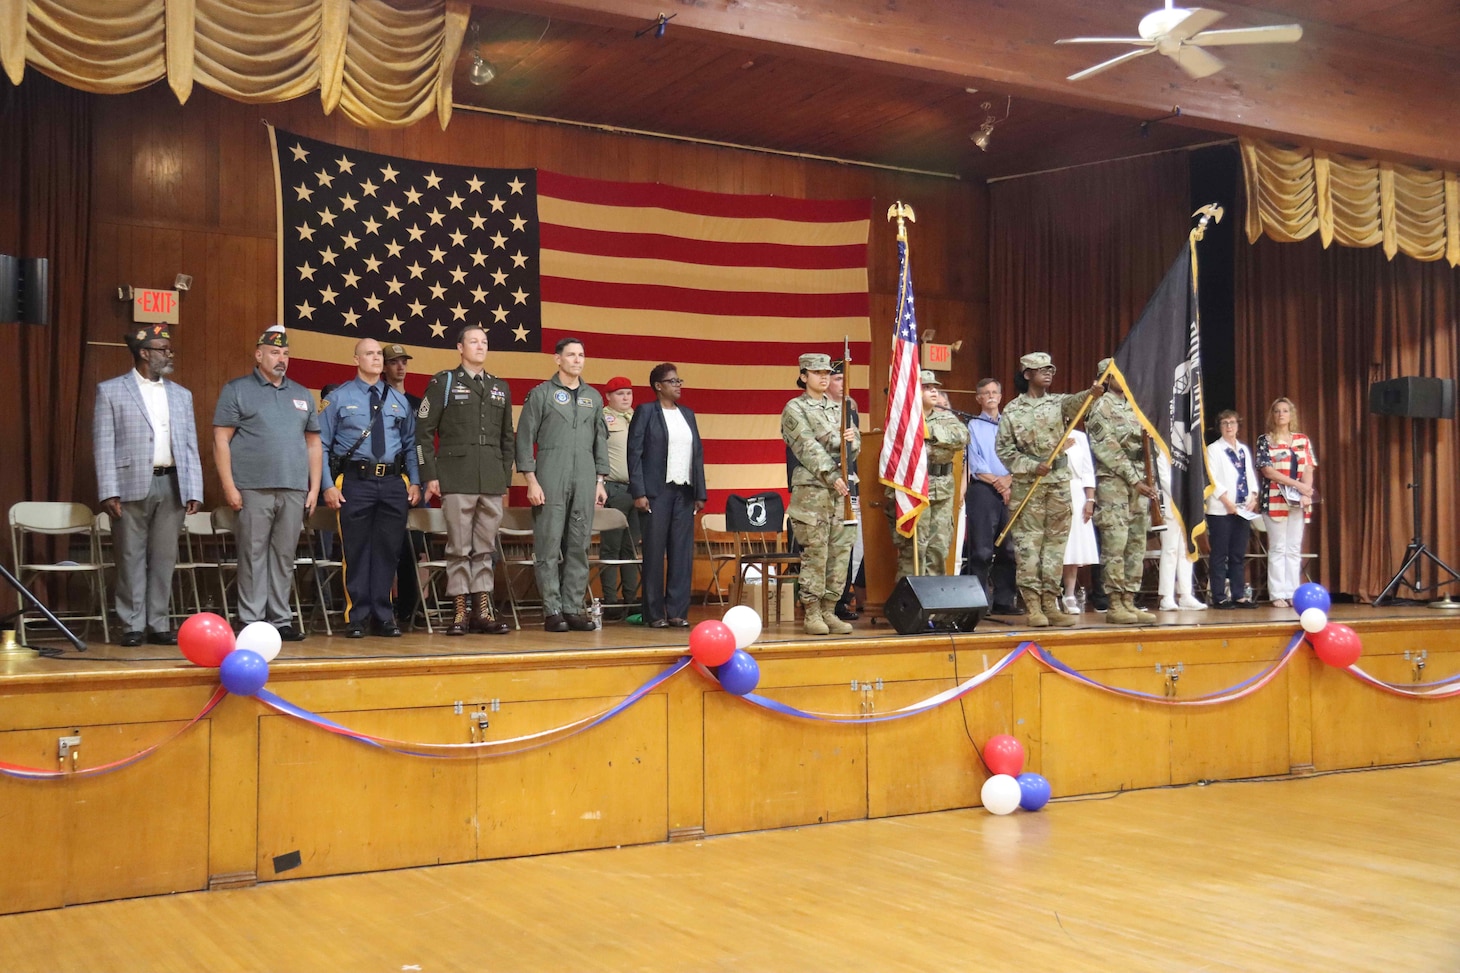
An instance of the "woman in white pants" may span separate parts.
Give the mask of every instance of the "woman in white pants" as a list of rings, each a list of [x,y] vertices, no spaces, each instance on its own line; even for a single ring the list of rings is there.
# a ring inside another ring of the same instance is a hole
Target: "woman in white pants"
[[[1161,548],[1158,570],[1159,611],[1206,610],[1208,605],[1195,597],[1193,590],[1193,563],[1187,558],[1185,538],[1171,516],[1170,464],[1164,453],[1156,450],[1156,463],[1162,508],[1165,514],[1166,528],[1159,533]]]
[[[1274,401],[1268,412],[1266,433],[1258,438],[1256,465],[1265,482],[1261,500],[1268,541],[1268,591],[1273,607],[1287,607],[1300,581],[1301,551],[1304,526],[1310,520],[1315,491],[1317,461],[1311,441],[1300,431],[1297,410],[1292,401],[1282,396]]]

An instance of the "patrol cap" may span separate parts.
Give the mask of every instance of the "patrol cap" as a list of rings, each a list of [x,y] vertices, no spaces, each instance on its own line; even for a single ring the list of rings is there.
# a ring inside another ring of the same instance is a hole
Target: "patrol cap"
[[[128,334],[126,341],[128,348],[137,349],[147,342],[153,340],[171,340],[171,334],[163,324],[155,324],[140,327]]]
[[[288,347],[288,341],[287,332],[282,324],[273,324],[260,335],[256,346]]]
[[[383,360],[387,362],[397,359],[402,358],[409,360],[413,358],[402,344],[395,343],[384,345],[384,353]]]
[[[1032,352],[1021,357],[1020,363],[1023,370],[1039,369],[1053,366],[1052,360],[1049,354],[1045,352]]]
[[[922,387],[936,387],[941,388],[942,384],[937,378],[936,373],[931,370],[920,370],[919,375],[919,380]]]
[[[615,376],[608,381],[603,388],[603,393],[607,395],[617,391],[633,388],[633,383],[629,378],[622,376]]]
[[[1108,366],[1112,363],[1113,359],[1109,357],[1107,357],[1100,360],[1096,367],[1097,377],[1103,376]]]
[[[808,353],[800,355],[799,366],[802,371],[832,371],[832,364],[829,355],[820,353]]]
[[[843,360],[837,360],[832,362],[831,367],[832,374],[837,375],[844,375],[846,362]]]

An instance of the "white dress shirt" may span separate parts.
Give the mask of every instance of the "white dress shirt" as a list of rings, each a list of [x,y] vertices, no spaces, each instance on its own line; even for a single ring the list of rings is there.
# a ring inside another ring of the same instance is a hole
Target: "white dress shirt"
[[[154,448],[152,461],[153,467],[169,467],[174,465],[170,439],[170,414],[164,382],[160,379],[154,381],[144,378],[141,373],[134,370],[133,374],[136,379],[153,431]]]
[[[691,485],[691,466],[693,443],[693,436],[687,422],[678,408],[668,409],[661,406],[668,433],[666,483]]]

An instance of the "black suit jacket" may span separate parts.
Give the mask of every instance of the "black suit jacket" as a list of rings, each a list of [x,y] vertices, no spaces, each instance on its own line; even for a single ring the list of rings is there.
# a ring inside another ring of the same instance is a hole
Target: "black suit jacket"
[[[637,406],[629,426],[627,452],[630,491],[633,498],[646,497],[653,499],[664,489],[666,481],[668,433],[660,404],[657,400]],[[693,411],[682,405],[678,407],[692,434],[691,479],[695,499],[702,501],[707,500],[702,444]]]

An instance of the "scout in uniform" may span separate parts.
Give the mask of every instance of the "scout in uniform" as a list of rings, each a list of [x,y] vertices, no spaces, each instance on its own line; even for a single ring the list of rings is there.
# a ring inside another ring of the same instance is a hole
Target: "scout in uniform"
[[[849,634],[854,628],[836,616],[835,607],[845,587],[850,555],[856,532],[855,524],[844,523],[841,499],[850,495],[850,487],[842,475],[840,460],[841,441],[847,441],[849,465],[860,448],[860,431],[854,427],[842,430],[840,406],[827,395],[832,366],[828,354],[801,354],[799,364],[806,391],[786,404],[781,415],[781,436],[799,464],[791,472],[791,503],[788,513],[795,538],[801,548],[800,598],[805,612],[804,629],[808,635]]]
[[[956,495],[953,468],[957,453],[968,445],[969,431],[954,414],[942,405],[941,386],[932,370],[921,370],[920,377],[923,395],[923,411],[927,462],[929,508],[918,520],[918,542],[921,571],[914,570],[913,539],[893,530],[893,539],[898,552],[898,578],[911,574],[946,575],[946,559],[952,542],[954,527],[954,502]],[[886,503],[884,507],[890,522],[895,527],[896,503]],[[895,491],[887,487],[888,501],[895,500]]]
[[[320,415],[321,439],[332,477],[322,499],[335,512],[342,542],[342,572],[346,593],[345,618],[347,638],[363,638],[373,617],[378,633],[389,638],[402,635],[390,599],[405,533],[407,510],[420,496],[418,462],[415,452],[415,416],[403,394],[391,388],[383,378],[383,351],[378,341],[366,337],[355,344],[356,378],[337,387]]]
[[[1086,418],[1086,427],[1096,468],[1096,497],[1095,522],[1100,534],[1104,586],[1111,603],[1105,618],[1111,624],[1130,624],[1156,622],[1156,616],[1137,607],[1134,600],[1140,586],[1150,520],[1150,499],[1155,496],[1155,488],[1144,479],[1144,447],[1145,433],[1118,380],[1113,375],[1107,380],[1111,393],[1093,404]],[[1097,370],[1101,375],[1110,362],[1108,358],[1101,361]]]
[[[1014,385],[1022,391],[1003,411],[995,441],[996,453],[1013,477],[1009,506],[1017,510],[1027,495],[1029,499],[1011,529],[1016,553],[1016,581],[1028,608],[1031,627],[1074,626],[1077,617],[1061,611],[1058,598],[1062,588],[1063,562],[1071,520],[1068,460],[1063,454],[1048,462],[1065,431],[1081,407],[1086,393],[1060,394],[1048,392],[1056,371],[1049,354],[1035,351],[1020,358],[1021,372]],[[1098,397],[1104,390],[1098,382],[1088,392]]]
[[[635,560],[641,533],[640,516],[629,487],[628,448],[629,427],[634,413],[632,381],[626,377],[619,376],[610,379],[603,389],[604,402],[603,417],[607,432],[609,475],[605,485],[607,497],[605,506],[621,511],[629,522],[625,530],[603,532],[600,541],[600,554],[606,560]],[[601,579],[604,602],[626,605],[638,602],[639,570],[634,564],[605,564],[602,568]],[[627,612],[623,606],[607,609],[606,617],[623,618]]]
[[[556,375],[531,390],[520,413],[517,443],[517,468],[525,475],[534,518],[534,562],[537,585],[544,601],[544,627],[547,632],[593,631],[595,622],[583,612],[589,578],[588,553],[595,509],[606,501],[605,481],[610,471],[602,396],[581,378],[586,356],[581,340],[565,337],[555,345]]]
[[[487,333],[480,324],[468,324],[461,329],[457,346],[461,361],[457,368],[437,373],[429,382],[417,414],[416,449],[427,500],[440,495],[447,531],[446,561],[447,591],[454,601],[454,614],[445,634],[458,637],[469,631],[508,635],[512,626],[496,617],[492,606],[493,564],[498,531],[511,478],[514,448],[510,390],[506,381],[486,373]]]

